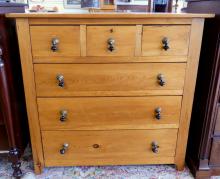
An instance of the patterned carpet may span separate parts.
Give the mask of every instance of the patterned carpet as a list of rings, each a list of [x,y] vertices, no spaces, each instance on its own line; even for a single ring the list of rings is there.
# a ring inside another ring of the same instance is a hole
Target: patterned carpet
[[[33,164],[30,152],[26,152],[22,159],[22,166],[21,168],[24,174],[23,179],[194,179],[190,172],[188,168],[181,172],[176,171],[174,165],[155,165],[133,166],[115,166],[93,167],[63,167],[45,168],[44,172],[41,175],[35,176],[33,172]],[[7,157],[0,157],[0,179],[11,179],[12,170],[10,165],[11,165],[8,161]],[[220,179],[220,177],[215,177],[215,179]]]
[[[30,179],[34,178],[41,179],[84,179],[82,178],[91,179],[178,179],[189,179],[193,178],[189,172],[187,168],[182,172],[177,172],[173,165],[162,165],[154,166],[156,165],[144,166],[123,166],[89,167],[68,167],[46,168],[43,173],[43,174],[36,176],[33,173],[33,165],[31,161],[22,161],[22,170],[24,174],[23,179]],[[10,165],[5,158],[0,158],[0,179],[9,179],[12,172]]]

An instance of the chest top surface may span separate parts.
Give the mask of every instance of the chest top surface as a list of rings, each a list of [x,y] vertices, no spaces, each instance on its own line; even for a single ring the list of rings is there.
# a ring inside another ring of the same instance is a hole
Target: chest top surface
[[[214,17],[214,14],[208,14],[188,13],[137,13],[133,12],[129,13],[119,12],[86,12],[82,11],[81,13],[77,12],[73,13],[64,13],[60,12],[56,13],[9,13],[6,15],[7,17],[20,18],[88,18],[90,19],[95,18],[99,18],[103,19],[108,18],[153,18],[210,18]]]

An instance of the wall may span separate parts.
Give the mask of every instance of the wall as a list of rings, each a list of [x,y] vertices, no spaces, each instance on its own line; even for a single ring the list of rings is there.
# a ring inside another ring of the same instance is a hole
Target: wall
[[[14,1],[19,2],[23,2],[27,3],[27,1],[29,2],[29,6],[32,7],[32,6],[40,4],[41,5],[47,8],[51,8],[55,6],[57,6],[60,10],[64,9],[63,0],[11,0]],[[185,1],[186,0],[179,0],[179,4],[178,2],[179,6],[178,8],[179,10],[183,7],[186,7],[187,5]],[[175,5],[175,0],[173,0],[174,2]]]

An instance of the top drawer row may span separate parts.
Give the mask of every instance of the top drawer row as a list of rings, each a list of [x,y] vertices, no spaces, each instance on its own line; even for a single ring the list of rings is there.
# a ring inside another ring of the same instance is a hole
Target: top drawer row
[[[123,57],[130,56],[185,56],[188,54],[188,50],[190,26],[188,25],[167,25],[141,26],[85,26],[82,28],[79,26],[31,26],[30,28],[33,58],[46,57],[65,57],[88,56],[92,57],[99,56],[119,56]]]

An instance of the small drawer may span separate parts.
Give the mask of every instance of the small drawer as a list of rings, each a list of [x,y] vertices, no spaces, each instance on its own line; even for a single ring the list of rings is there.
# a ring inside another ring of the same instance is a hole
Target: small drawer
[[[142,55],[145,56],[187,56],[190,36],[190,26],[182,25],[172,25],[166,26],[160,25],[162,26],[157,25],[159,26],[144,26],[143,28],[142,49]]]
[[[135,49],[136,27],[137,26],[88,26],[87,29],[87,56],[134,56]]]
[[[177,138],[177,129],[164,129],[162,130],[131,130],[97,131],[43,131],[42,136],[45,164],[47,166],[61,166],[86,165],[111,165],[115,164],[119,165],[126,164],[137,164],[160,163],[162,159],[164,163],[174,163],[173,159],[175,155],[176,142]]]
[[[136,95],[141,96],[150,94],[157,95],[182,95],[184,82],[186,63],[144,63],[146,64],[138,63],[133,63],[131,64],[35,64],[34,66],[35,76],[37,95],[41,97],[60,96],[132,96]]]
[[[153,96],[151,97],[102,97],[94,98],[96,97],[85,98],[37,98],[38,105],[39,117],[41,128],[43,130],[54,130],[58,129],[73,130],[101,130],[124,129],[149,129],[172,128],[179,128],[179,120],[182,96]]]
[[[47,57],[67,57],[80,56],[80,30],[79,26],[31,26],[30,29],[31,40],[32,46],[32,53],[34,58]]]

